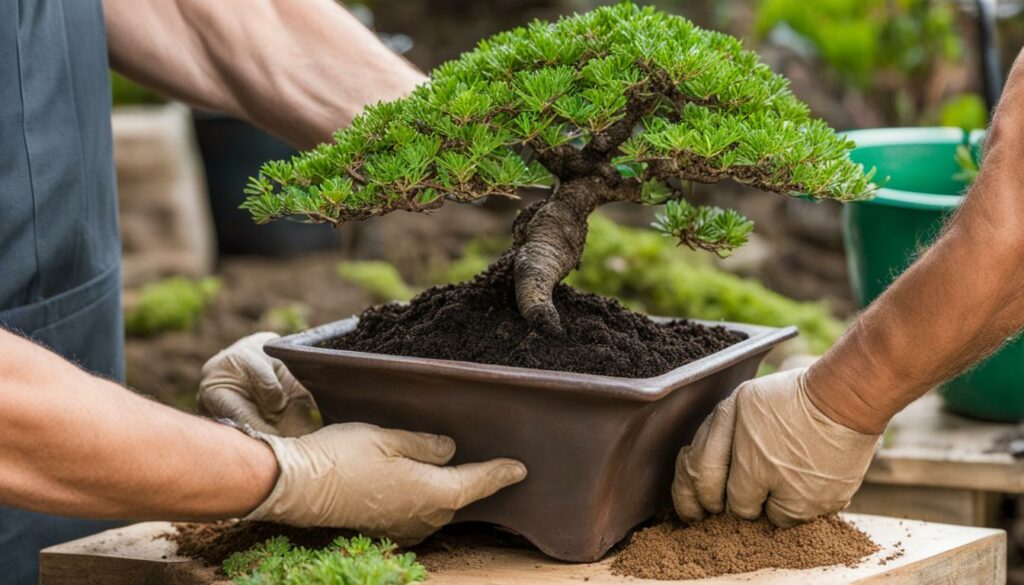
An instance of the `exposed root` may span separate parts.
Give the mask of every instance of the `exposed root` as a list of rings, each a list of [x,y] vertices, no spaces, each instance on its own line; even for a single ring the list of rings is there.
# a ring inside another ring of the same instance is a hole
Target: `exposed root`
[[[514,272],[517,304],[522,315],[535,329],[548,334],[562,334],[559,316],[551,298],[554,287],[578,266],[586,241],[588,216],[600,205],[621,198],[621,194],[595,178],[584,178],[565,183],[547,200],[534,205],[521,213],[514,226]]]

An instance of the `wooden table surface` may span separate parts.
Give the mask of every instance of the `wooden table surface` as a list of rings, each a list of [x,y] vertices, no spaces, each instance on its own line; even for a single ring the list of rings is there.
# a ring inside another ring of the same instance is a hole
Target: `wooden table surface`
[[[850,514],[846,517],[871,536],[884,549],[855,568],[835,567],[800,571],[769,570],[714,579],[684,581],[690,585],[759,584],[858,583],[914,584],[945,583],[992,585],[1005,583],[1006,574],[1006,539],[1003,531]],[[211,570],[176,555],[172,543],[155,537],[172,529],[167,523],[142,523],[49,548],[41,553],[41,585],[210,585],[216,581]],[[435,572],[429,578],[428,585],[554,585],[586,582],[595,585],[668,583],[616,577],[609,572],[610,558],[598,563],[579,565],[556,562],[532,550],[496,548],[488,550],[490,560],[484,567]],[[903,550],[902,556],[882,563],[897,550]]]
[[[869,483],[967,489],[1016,494],[1024,493],[1024,461],[1017,460],[1007,452],[994,452],[995,443],[1014,428],[1013,424],[978,421],[946,412],[941,408],[941,399],[934,391],[915,401],[893,419],[887,430],[883,446],[878,452],[867,473],[865,481]]]

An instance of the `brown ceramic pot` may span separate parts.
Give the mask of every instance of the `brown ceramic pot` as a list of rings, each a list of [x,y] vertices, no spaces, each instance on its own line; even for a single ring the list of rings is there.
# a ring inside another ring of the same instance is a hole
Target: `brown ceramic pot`
[[[453,522],[478,521],[493,523],[521,534],[550,557],[575,562],[596,561],[633,528],[669,506],[676,451],[686,444],[713,407],[739,384],[753,376],[765,354],[779,342],[797,335],[794,327],[779,329],[727,323],[726,327],[746,334],[748,338],[722,351],[653,378],[632,379],[316,348],[318,343],[353,330],[358,319],[350,318],[269,342],[265,352],[282,360],[301,383],[312,392],[327,423],[361,421],[381,426],[448,435],[458,444],[453,464],[507,456],[523,461],[529,470],[527,479],[457,513]]]

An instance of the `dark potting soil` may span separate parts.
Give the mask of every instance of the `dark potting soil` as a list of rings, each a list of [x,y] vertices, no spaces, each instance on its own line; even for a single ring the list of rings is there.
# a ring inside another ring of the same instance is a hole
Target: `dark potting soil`
[[[561,283],[552,295],[564,329],[563,335],[548,335],[531,329],[516,307],[511,268],[506,260],[501,260],[471,282],[436,287],[426,290],[407,304],[388,304],[370,308],[363,313],[354,332],[322,342],[321,347],[355,351],[633,378],[653,377],[726,348],[744,339],[744,335],[719,326],[709,327],[686,320],[657,323],[609,298],[581,292]]]
[[[329,528],[298,528],[271,523],[229,520],[209,523],[174,523],[175,531],[162,535],[163,538],[172,542],[177,546],[177,553],[181,556],[201,561],[210,566],[218,567],[234,553],[245,551],[274,537],[286,536],[292,544],[313,549],[325,548],[338,536],[351,536],[353,532]]]

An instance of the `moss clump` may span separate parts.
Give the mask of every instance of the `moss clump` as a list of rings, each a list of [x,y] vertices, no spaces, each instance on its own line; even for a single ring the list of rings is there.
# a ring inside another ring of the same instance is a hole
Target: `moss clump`
[[[413,553],[398,553],[396,545],[386,540],[375,542],[368,537],[338,538],[327,548],[315,550],[292,546],[286,536],[273,538],[244,552],[234,554],[223,563],[223,571],[238,585],[402,585],[421,582],[427,577],[426,570],[416,561]]]
[[[405,282],[395,267],[390,263],[383,261],[346,261],[338,264],[338,274],[344,279],[361,287],[378,302],[398,301],[402,302],[409,301],[415,294]]]
[[[169,330],[191,330],[221,287],[219,279],[210,277],[194,280],[182,277],[173,277],[168,279],[146,285],[139,291],[137,302],[126,310],[125,317],[126,332],[131,335],[142,336],[152,335]]]

